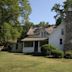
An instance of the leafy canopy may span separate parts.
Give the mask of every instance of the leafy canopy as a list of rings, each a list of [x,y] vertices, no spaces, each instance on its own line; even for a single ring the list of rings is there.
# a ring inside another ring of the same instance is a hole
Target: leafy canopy
[[[56,13],[57,14],[53,17],[56,19],[56,25],[62,24],[61,23],[63,19],[64,19],[66,15],[66,11],[67,11],[69,7],[72,7],[72,0],[68,0],[64,2],[63,5],[57,4],[54,5],[52,9],[52,11],[55,11]]]
[[[20,24],[18,20],[19,16],[21,16],[22,15],[25,20],[28,20],[28,18],[31,12],[31,7],[28,0],[0,0],[0,43],[4,42],[4,43],[10,40],[17,40],[17,37],[18,39],[21,35],[22,31],[22,26],[21,28]]]

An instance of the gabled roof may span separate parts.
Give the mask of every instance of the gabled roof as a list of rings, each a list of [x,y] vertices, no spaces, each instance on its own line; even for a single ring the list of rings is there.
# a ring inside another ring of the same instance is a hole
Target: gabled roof
[[[58,29],[60,29],[66,25],[64,25],[65,23],[63,21],[62,23],[55,27],[53,31],[52,31],[50,35],[54,34]]]
[[[34,34],[34,30],[32,26],[27,33],[27,35],[33,35]]]
[[[45,28],[41,27],[33,27],[35,28],[31,27],[27,33],[27,35],[34,35],[35,33],[35,31],[40,31],[42,28],[44,30],[49,34],[53,32],[55,26],[50,26],[52,27],[46,27],[48,28],[43,27]]]
[[[47,28],[40,27],[33,27],[35,28],[31,27],[27,33],[28,36],[25,38],[20,41],[42,41],[48,39],[48,37],[40,37],[35,35],[35,32],[39,32],[41,30],[47,32],[49,34],[51,34],[53,32],[54,28],[54,26],[49,27],[48,28],[46,27]]]
[[[50,26],[52,27],[45,28],[46,32],[48,32],[50,35],[52,33],[55,27],[56,26]]]

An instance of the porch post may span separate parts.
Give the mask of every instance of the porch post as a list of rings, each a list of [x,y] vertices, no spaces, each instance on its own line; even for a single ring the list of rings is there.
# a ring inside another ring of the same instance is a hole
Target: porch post
[[[40,43],[40,41],[38,41],[38,52],[41,52]]]
[[[24,51],[24,41],[23,43],[23,53]]]
[[[33,50],[35,47],[35,41],[33,41]]]

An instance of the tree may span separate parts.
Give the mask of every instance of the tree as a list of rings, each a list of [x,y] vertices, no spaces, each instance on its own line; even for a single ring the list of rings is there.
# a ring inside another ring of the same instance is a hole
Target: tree
[[[63,6],[59,4],[55,4],[52,9],[53,10],[57,13],[54,17],[56,20],[56,25],[62,24],[61,23],[64,16],[64,11]]]
[[[57,4],[54,5],[52,9],[54,11],[57,13],[56,16],[53,17],[56,19],[56,25],[62,24],[61,23],[64,18],[65,18],[66,14],[66,12],[71,5],[72,7],[72,0],[69,0],[65,1],[63,5]]]
[[[29,22],[25,22],[25,26],[24,24],[23,29],[21,37],[22,38],[26,37],[27,33],[31,26],[32,27],[35,25],[33,23],[28,21]]]
[[[10,35],[11,25],[7,23],[4,23],[1,27],[1,28],[0,32],[1,30],[0,35],[0,41],[1,43],[6,42],[10,39],[11,39],[11,33]]]
[[[15,24],[17,22],[18,14],[19,16],[19,11],[18,0],[12,1],[14,0],[0,0],[0,25],[4,23],[5,22],[10,22],[11,21],[12,23],[12,20]]]
[[[39,26],[44,27],[48,27],[50,25],[48,24],[50,23],[46,22],[43,21],[39,23]]]
[[[10,40],[17,40],[17,37],[18,39],[21,35],[22,31],[22,26],[21,28],[20,24],[18,20],[18,17],[22,15],[23,12],[24,16],[24,19],[28,19],[28,17],[31,12],[31,8],[28,0],[15,0],[14,1],[12,0],[0,0],[0,42],[4,42],[5,43]],[[21,1],[22,5],[23,3],[23,8],[22,6],[20,7],[19,3],[20,5],[20,1]]]
[[[30,15],[32,10],[30,4],[28,0],[19,0],[20,13],[20,16],[25,19],[23,19],[25,23],[26,22],[29,20],[29,15]]]
[[[16,24],[18,21],[19,14],[20,15],[24,16],[25,19],[28,19],[28,17],[31,12],[31,7],[28,0],[14,0],[15,1],[11,0],[0,0],[0,24],[3,24],[5,22],[12,22]],[[21,1],[21,7],[19,6],[20,2]]]
[[[17,37],[18,39],[21,35],[22,31],[22,27],[18,26],[14,26],[14,25],[8,23],[4,23],[1,27],[0,38],[0,43],[4,43],[4,44],[8,42],[17,40]]]

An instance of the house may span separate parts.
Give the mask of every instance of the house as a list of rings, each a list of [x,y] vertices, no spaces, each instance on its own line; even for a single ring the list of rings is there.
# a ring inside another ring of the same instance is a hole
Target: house
[[[19,52],[20,51],[26,53],[31,53],[36,52],[34,53],[41,52],[41,46],[45,44],[50,44],[55,47],[60,49],[61,50],[71,50],[72,48],[72,9],[69,8],[68,12],[67,13],[65,18],[61,24],[57,26],[52,26],[45,28],[47,27],[31,27],[27,33],[27,37],[25,37],[25,38],[21,40],[21,44],[19,43],[17,48],[16,46],[16,50]]]
[[[61,50],[64,50],[65,48],[65,42],[66,38],[65,40],[66,36],[65,37],[66,33],[66,28],[65,24],[66,24],[64,20],[60,25],[56,26],[53,26],[55,25],[45,28],[47,27],[31,27],[27,33],[27,37],[26,37],[23,39],[22,39],[20,43],[18,41],[18,47],[17,45],[12,48],[12,51],[21,52],[27,53],[31,53],[35,52],[36,53],[41,52],[41,46],[45,44],[49,44]]]
[[[48,38],[50,34],[53,30],[54,26],[48,28],[40,27],[31,27],[27,34],[27,37],[21,40],[23,44],[23,52],[26,53],[31,53],[33,52],[38,53],[36,52],[41,52],[41,46],[45,44],[48,44]]]
[[[27,34],[27,37],[21,40],[23,44],[23,52],[26,53],[39,52],[41,52],[41,46],[45,44],[50,44],[55,47],[61,49],[59,50],[64,50],[64,46],[65,32],[65,25],[63,21],[62,24],[61,24],[57,26],[51,26],[46,28],[42,27],[34,27],[36,28],[31,27]]]
[[[64,50],[64,45],[65,33],[65,26],[63,21],[62,23],[55,28],[54,28],[53,32],[49,35],[49,44],[50,44],[55,47],[61,50]]]

